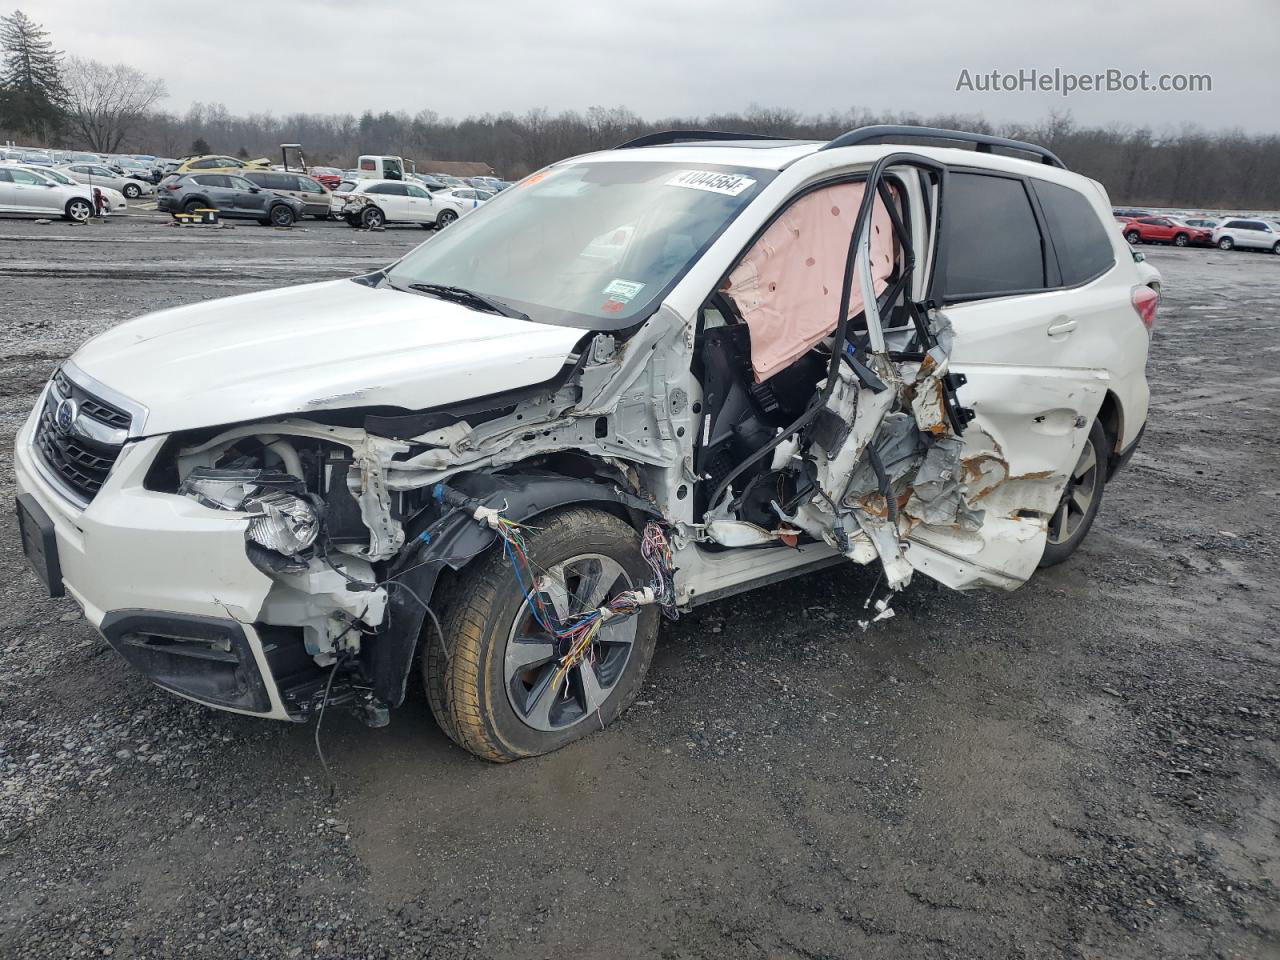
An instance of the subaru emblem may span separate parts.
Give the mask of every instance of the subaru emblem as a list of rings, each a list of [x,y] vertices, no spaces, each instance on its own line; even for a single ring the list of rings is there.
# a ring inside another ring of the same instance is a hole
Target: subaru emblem
[[[55,410],[54,421],[60,433],[66,434],[70,432],[78,416],[78,405],[73,398],[64,398],[58,404]]]

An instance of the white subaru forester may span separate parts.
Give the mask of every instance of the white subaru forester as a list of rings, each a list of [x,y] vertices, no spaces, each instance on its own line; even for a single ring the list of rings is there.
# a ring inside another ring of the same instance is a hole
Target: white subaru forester
[[[865,619],[892,615],[891,598],[918,572],[956,589],[1018,587],[1039,567],[1064,560],[1088,533],[1107,481],[1138,445],[1147,414],[1146,354],[1161,281],[1114,229],[1106,192],[1033,144],[928,128],[871,127],[822,143],[704,132],[659,134],[545,167],[387,268],[366,276],[239,296],[150,314],[99,335],[58,368],[17,440],[18,513],[27,554],[52,595],[70,594],[117,652],[165,689],[219,709],[300,721],[328,704],[354,708],[376,726],[401,702],[418,653],[431,706],[447,734],[473,753],[499,762],[552,750],[612,720],[638,695],[663,615],[843,561],[881,566]]]

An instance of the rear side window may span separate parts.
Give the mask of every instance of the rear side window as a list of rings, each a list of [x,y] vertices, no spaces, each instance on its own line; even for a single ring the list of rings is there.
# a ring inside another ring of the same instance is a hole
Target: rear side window
[[[229,187],[228,178],[225,174],[204,174],[190,178],[195,182],[201,185],[213,187]]]
[[[1072,286],[1092,280],[1109,270],[1114,264],[1114,253],[1110,236],[1087,199],[1074,189],[1045,181],[1037,180],[1034,185],[1053,243],[1061,271],[1063,285]]]
[[[404,185],[398,184],[376,184],[365,192],[372,194],[406,196],[406,189]]]
[[[943,289],[948,300],[968,300],[1044,289],[1046,285],[1043,242],[1030,199],[1021,180],[980,174],[952,173],[948,176],[942,211],[942,238],[945,250]]]

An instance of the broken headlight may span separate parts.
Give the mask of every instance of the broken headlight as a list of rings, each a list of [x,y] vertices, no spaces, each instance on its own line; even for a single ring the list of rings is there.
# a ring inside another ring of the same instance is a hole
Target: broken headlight
[[[178,492],[216,509],[251,513],[247,536],[251,541],[287,557],[295,555],[311,546],[319,535],[320,519],[314,507],[304,496],[305,486],[301,479],[285,473],[248,468],[196,468],[180,484]]]
[[[293,494],[276,490],[270,490],[264,493],[249,495],[240,508],[255,515],[250,521],[247,533],[249,539],[269,549],[288,556],[297,554],[313,544],[319,532],[320,520],[310,503]]]

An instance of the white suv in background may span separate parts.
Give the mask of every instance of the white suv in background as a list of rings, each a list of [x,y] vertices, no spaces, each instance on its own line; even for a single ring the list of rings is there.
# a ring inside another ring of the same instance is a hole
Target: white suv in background
[[[334,193],[335,215],[345,219],[352,227],[377,228],[389,223],[419,224],[425,228],[447,226],[476,204],[429,191],[423,185],[411,181],[376,179],[361,179],[354,181],[343,181]]]
[[[1280,255],[1280,229],[1260,219],[1235,217],[1226,219],[1214,228],[1212,238],[1215,245],[1224,250],[1231,250],[1235,248],[1267,250]]]
[[[1114,228],[1106,191],[1034,144],[931,128],[870,126],[821,144],[734,134],[664,133],[558,163],[531,175],[385,269],[356,278],[295,286],[159,311],[100,333],[57,369],[15,442],[18,513],[26,554],[52,595],[71,594],[110,644],[157,685],[215,708],[301,721],[334,702],[379,725],[404,699],[412,665],[420,662],[430,706],[446,734],[476,755],[500,762],[553,750],[610,722],[637,697],[665,614],[848,561],[879,566],[867,603],[843,601],[871,622],[892,615],[891,597],[919,573],[954,589],[1013,588],[1078,548],[1096,517],[1106,484],[1139,444],[1149,409],[1145,365],[1161,280]],[[430,209],[423,196],[377,191],[400,181],[369,181],[347,203],[412,197],[424,222]],[[979,151],[920,143],[977,144]]]

